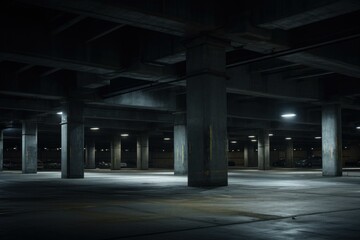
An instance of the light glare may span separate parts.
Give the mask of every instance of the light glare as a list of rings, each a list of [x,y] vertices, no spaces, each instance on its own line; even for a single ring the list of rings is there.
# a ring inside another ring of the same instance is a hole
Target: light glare
[[[286,114],[282,114],[281,117],[286,118],[292,118],[296,116],[296,114],[294,113],[284,113]]]

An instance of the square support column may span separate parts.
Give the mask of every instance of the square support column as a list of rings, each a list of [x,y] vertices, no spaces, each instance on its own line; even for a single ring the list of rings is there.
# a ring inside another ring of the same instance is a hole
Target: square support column
[[[26,120],[22,122],[22,173],[37,173],[37,126],[36,122]]]
[[[332,104],[323,106],[322,111],[322,170],[323,176],[342,176],[342,145],[341,112],[341,108],[339,104]]]
[[[175,114],[174,135],[174,174],[177,175],[186,175],[188,171],[188,153],[187,138],[186,127],[185,122],[186,122],[184,113],[177,113]]]
[[[87,151],[86,166],[89,169],[95,169],[95,141],[91,139],[87,146],[86,151]]]
[[[0,171],[3,171],[3,130],[0,130]]]
[[[287,140],[286,145],[286,163],[287,167],[292,168],[294,167],[294,162],[293,151],[294,147],[293,144],[293,140]]]
[[[83,103],[76,101],[64,103],[64,108],[62,112],[61,131],[61,178],[84,178],[84,134],[83,111]]]
[[[121,138],[120,134],[113,136],[113,140],[111,144],[111,170],[117,170],[121,169]]]
[[[188,185],[196,187],[215,186],[226,186],[228,182],[227,138],[227,115],[225,63],[225,43],[210,37],[202,37],[189,42],[187,50],[187,72],[188,76],[187,81],[187,124],[188,146]]]
[[[268,131],[264,130],[260,130],[258,134],[258,169],[261,170],[269,170],[270,168],[270,142],[269,135]]]
[[[144,134],[139,135],[137,139],[137,168],[143,170],[147,170],[149,167],[149,138],[148,134],[144,133]]]

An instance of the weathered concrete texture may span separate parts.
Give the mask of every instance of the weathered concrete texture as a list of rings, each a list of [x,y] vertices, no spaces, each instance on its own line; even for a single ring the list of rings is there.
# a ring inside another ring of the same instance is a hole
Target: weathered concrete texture
[[[113,137],[113,141],[111,143],[111,169],[113,170],[117,170],[121,169],[121,138],[120,134],[118,134]]]
[[[0,171],[4,170],[3,169],[3,130],[0,130]]]
[[[223,186],[227,185],[227,118],[227,110],[225,80],[225,46],[213,39],[205,38],[194,39],[188,46],[187,53],[187,73],[189,77],[187,79],[187,118],[188,152],[188,185],[200,187],[207,186]]]
[[[334,104],[323,106],[322,111],[322,167],[324,176],[342,176],[342,142],[341,119],[341,109],[340,105]]]
[[[286,143],[286,166],[292,168],[294,167],[294,162],[293,151],[294,147],[293,144],[293,140],[287,140]]]
[[[270,145],[269,132],[265,130],[259,130],[258,135],[258,169],[261,170],[269,170],[270,168]]]
[[[37,143],[37,124],[36,122],[28,121],[27,120],[22,122],[22,173],[37,173],[37,152],[38,148]]]
[[[149,168],[149,138],[148,134],[142,134],[138,136],[137,141],[137,168],[140,169],[145,170]]]
[[[63,111],[61,125],[61,164],[62,178],[84,178],[84,134],[83,111],[83,103],[74,101],[76,102],[68,102],[63,105]]]
[[[86,168],[90,169],[94,169],[95,167],[95,142],[94,140],[90,140],[90,142],[88,144],[86,149],[87,153],[86,164]]]
[[[185,118],[184,114],[179,115],[178,113],[175,117],[174,134],[174,174],[177,175],[183,175],[187,174],[188,170],[188,152],[187,135],[185,122],[184,118]]]
[[[0,203],[1,201],[0,236],[2,240],[28,239],[31,232],[31,239],[41,240],[79,239],[130,239],[139,240],[149,239],[153,240],[162,239],[197,239],[201,240],[226,239],[283,239],[358,239],[360,234],[360,216],[359,197],[360,173],[355,177],[323,178],[320,171],[308,170],[300,171],[271,170],[267,171],[249,170],[230,170],[229,175],[229,186],[225,188],[216,188],[200,189],[187,187],[187,176],[175,176],[169,171],[143,171],[125,170],[114,172],[107,170],[90,170],[85,173],[86,179],[69,179],[65,181],[59,181],[60,172],[41,172],[35,175],[23,175],[17,172],[4,171],[0,173],[1,186]]]

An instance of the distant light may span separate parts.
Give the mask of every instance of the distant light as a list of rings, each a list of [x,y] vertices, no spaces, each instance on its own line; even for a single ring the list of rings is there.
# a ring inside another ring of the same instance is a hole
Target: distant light
[[[311,150],[314,150],[314,148],[311,148]]]
[[[296,148],[292,149],[295,151],[296,151]]]
[[[105,149],[101,149],[102,153],[104,150]]]
[[[346,149],[347,149],[347,146],[343,147]]]
[[[234,140],[230,142],[233,144],[236,144],[238,142]]]
[[[323,137],[318,136],[316,137],[314,138],[316,139],[321,139]]]
[[[275,135],[271,133],[267,135],[270,136],[270,137]]]
[[[286,118],[292,118],[296,116],[296,114],[294,113],[284,113],[286,114],[282,114],[281,117]]]
[[[238,153],[240,150],[241,149],[237,149]]]
[[[247,137],[249,138],[255,138],[255,136],[251,135],[249,136]]]
[[[13,147],[13,150],[17,150],[17,147]]]
[[[234,150],[231,151],[234,152]]]
[[[360,129],[360,126],[357,126],[356,129]]]
[[[254,150],[257,152],[258,150],[259,149]]]
[[[44,146],[44,150],[47,150],[49,148],[45,147]]]
[[[165,149],[162,149],[163,152],[165,152]]]
[[[126,149],[124,150],[127,152],[130,150]]]
[[[292,138],[290,137],[286,137],[285,140],[292,140]]]
[[[97,127],[91,127],[90,130],[95,131],[99,130],[99,128]]]
[[[109,151],[109,149],[105,149],[105,151]]]
[[[56,114],[61,115],[64,113],[60,111],[61,112],[57,112]]]
[[[128,137],[130,135],[127,133],[123,133],[119,136],[124,137]]]
[[[170,139],[172,138],[166,137],[164,138],[163,139],[163,140],[168,141],[172,140]]]
[[[256,139],[252,139],[251,142],[257,142],[257,140]]]
[[[275,147],[274,151],[278,150],[276,149]]]
[[[61,148],[56,148],[57,151],[61,150],[59,149]]]

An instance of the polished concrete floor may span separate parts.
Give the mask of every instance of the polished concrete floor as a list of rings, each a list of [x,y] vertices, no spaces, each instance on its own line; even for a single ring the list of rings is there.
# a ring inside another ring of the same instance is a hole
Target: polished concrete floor
[[[101,170],[86,171],[85,179],[60,179],[60,172],[42,172],[25,175],[18,172],[6,171],[0,173],[0,239],[102,239],[106,240],[125,239],[278,239],[360,239],[360,175],[354,171],[345,172],[343,177],[330,178],[321,176],[321,172],[314,170],[295,171],[283,170],[260,171],[254,170],[230,170],[229,175],[229,186],[218,188],[190,188],[186,186],[186,176],[175,176],[169,171],[152,170],[148,171],[124,170],[117,171]]]

